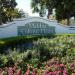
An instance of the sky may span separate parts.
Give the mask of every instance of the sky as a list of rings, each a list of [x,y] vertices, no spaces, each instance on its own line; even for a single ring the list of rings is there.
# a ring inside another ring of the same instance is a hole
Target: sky
[[[39,14],[35,13],[33,15],[31,8],[31,0],[16,0],[16,1],[18,5],[16,7],[20,9],[23,9],[27,14],[28,12],[29,16],[39,16]]]

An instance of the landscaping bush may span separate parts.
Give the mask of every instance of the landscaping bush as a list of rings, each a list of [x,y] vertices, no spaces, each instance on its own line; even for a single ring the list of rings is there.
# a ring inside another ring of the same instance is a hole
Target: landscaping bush
[[[72,75],[72,74],[74,75],[75,73],[75,36],[71,35],[73,36],[62,35],[62,36],[61,35],[57,36],[53,38],[54,37],[50,38],[48,37],[47,39],[47,37],[36,39],[38,40],[32,40],[33,44],[33,48],[22,51],[17,51],[15,47],[13,50],[10,49],[7,54],[1,54],[0,57],[0,69],[1,67],[0,72],[2,73],[6,72],[7,69],[7,74],[10,68],[12,69],[16,69],[13,71],[12,70],[13,74],[17,73],[19,75],[23,75],[21,74],[26,75],[28,72],[28,75],[30,74],[33,75],[46,75],[50,74],[49,75],[53,74],[56,75],[56,74],[61,75]],[[1,45],[0,46],[4,45],[4,42],[0,42]],[[22,41],[23,43],[24,38]],[[29,38],[27,41],[30,40]],[[10,43],[12,43],[11,41]]]
[[[38,58],[42,61],[44,61],[48,58],[50,57],[49,50],[49,41],[48,40],[43,38],[44,39],[39,39],[35,42],[34,43],[34,48],[38,54]]]
[[[65,65],[66,64],[61,63],[56,59],[58,58],[54,59],[50,59],[52,60],[46,62],[46,64],[44,63],[34,65],[36,64],[32,65],[34,64],[24,64],[23,62],[23,65],[19,64],[21,67],[18,67],[18,64],[11,67],[6,67],[2,69],[0,67],[0,74],[3,75],[1,74],[6,75],[11,75],[9,74],[14,75],[75,75],[75,62],[73,62],[69,64]],[[39,67],[38,68],[38,66],[39,66]]]
[[[0,53],[3,54],[1,53],[6,53],[7,52],[6,49],[10,47],[11,47],[12,51],[15,47],[16,48],[17,45],[21,45],[27,43],[31,43],[32,42],[33,44],[33,41],[39,39],[37,38],[48,37],[54,37],[54,35],[50,35],[46,36],[20,36],[12,37],[8,38],[0,39]],[[22,52],[22,48],[21,46],[21,50]]]
[[[38,57],[41,58],[42,61],[44,58],[44,60],[49,58],[56,57],[61,57],[59,58],[66,57],[67,56],[71,58],[70,60],[74,59],[75,51],[75,38],[74,40],[75,36],[69,36],[63,35],[65,36],[55,36],[57,37],[50,39],[52,38],[46,38],[38,39],[38,40],[34,42],[34,49],[38,51],[35,51],[38,53]]]

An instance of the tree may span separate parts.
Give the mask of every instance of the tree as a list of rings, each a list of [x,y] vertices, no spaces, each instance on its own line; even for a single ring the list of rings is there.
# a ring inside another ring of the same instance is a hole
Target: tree
[[[49,17],[52,13],[52,9],[54,8],[56,4],[56,0],[32,0],[31,6],[33,10],[33,12],[39,12],[40,16],[42,16],[43,17],[46,12],[47,10],[48,12],[47,17],[49,20]]]
[[[45,12],[45,8],[48,13],[47,17],[49,20],[49,16],[52,14],[52,10],[55,9],[56,17],[57,20],[60,21],[64,19],[67,19],[67,25],[69,25],[69,21],[70,23],[69,19],[74,16],[75,18],[75,0],[32,0],[31,6],[32,6],[33,11],[38,12],[39,12],[39,15],[41,13],[42,15],[44,10]],[[42,13],[40,11],[41,9]]]
[[[0,0],[0,24],[2,24],[2,17],[1,19],[2,15],[1,16],[2,8],[2,1]]]
[[[28,14],[23,11],[23,9],[20,9],[20,10],[17,8],[16,7],[12,13],[14,19],[15,18],[23,18],[28,17]]]
[[[22,8],[20,11],[19,9],[19,18],[23,18],[22,17],[24,18],[25,16],[26,18],[25,13]]]
[[[59,2],[60,3],[56,5],[56,17],[58,21],[60,21],[64,19],[67,19],[67,25],[71,24],[70,23],[70,18],[75,16],[75,0],[65,0],[67,1],[62,0]]]
[[[14,9],[17,4],[15,0],[0,0],[0,12],[1,10],[0,15],[0,23],[4,22],[2,23],[4,23],[9,20],[9,21],[13,20],[11,19],[12,17],[12,13],[10,12],[14,11]]]

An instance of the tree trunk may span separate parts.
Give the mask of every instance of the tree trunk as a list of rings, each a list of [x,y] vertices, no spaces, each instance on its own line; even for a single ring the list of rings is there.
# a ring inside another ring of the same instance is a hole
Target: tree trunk
[[[49,19],[49,18],[52,13],[52,8],[51,10],[49,7],[48,12],[47,18]]]
[[[2,18],[0,13],[0,26],[2,23]]]
[[[12,21],[12,17],[10,15],[9,17],[9,21],[11,22]]]
[[[67,18],[67,23],[68,27],[70,24],[70,20],[71,19]]]
[[[2,21],[0,17],[0,26],[2,23]]]
[[[74,19],[75,21],[75,17],[74,15]]]
[[[48,20],[50,16],[49,11],[47,16]]]

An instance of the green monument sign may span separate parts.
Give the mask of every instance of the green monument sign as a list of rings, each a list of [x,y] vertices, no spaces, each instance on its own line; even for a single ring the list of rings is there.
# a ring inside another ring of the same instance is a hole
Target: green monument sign
[[[18,26],[18,35],[24,35],[22,36],[27,35],[42,35],[55,34],[55,27],[54,26],[50,26],[47,24],[40,22],[31,22],[29,23],[28,23],[23,26]]]

